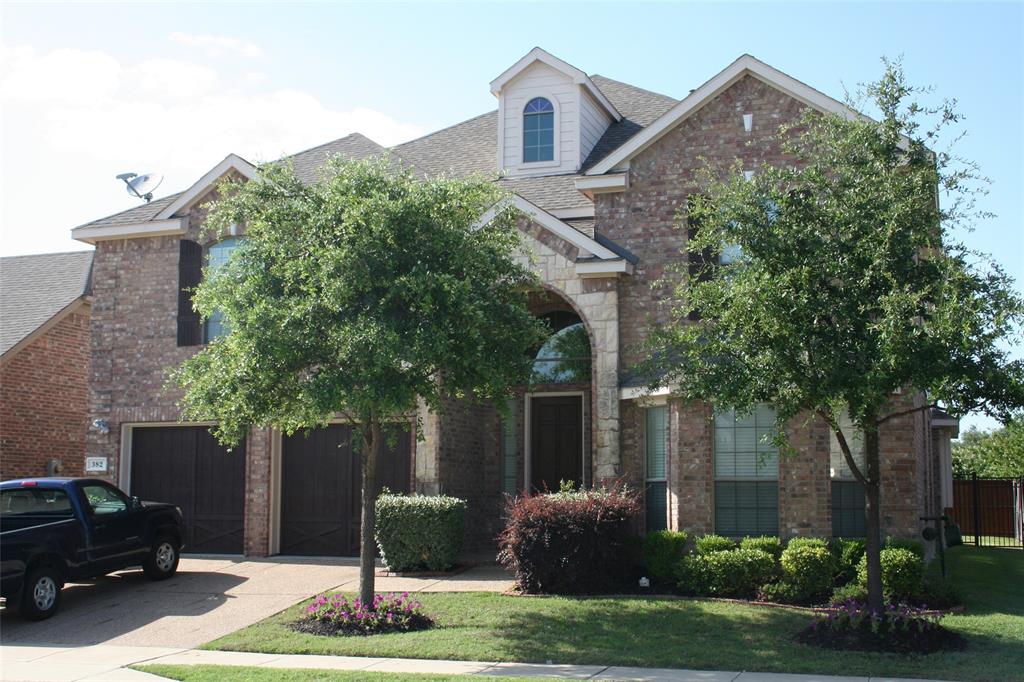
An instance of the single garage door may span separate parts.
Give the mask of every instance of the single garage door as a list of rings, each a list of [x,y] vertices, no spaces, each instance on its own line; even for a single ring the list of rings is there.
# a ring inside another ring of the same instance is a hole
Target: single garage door
[[[131,494],[145,500],[172,503],[181,508],[185,524],[185,552],[241,554],[243,550],[244,481],[246,452],[244,442],[230,452],[217,443],[206,427],[135,427],[132,432]]]
[[[352,431],[351,426],[339,424],[313,430],[307,436],[300,432],[283,438],[281,466],[281,502],[280,553],[287,555],[327,556],[353,556],[358,554],[360,515],[361,459],[352,449]],[[409,492],[411,431],[406,427],[397,436],[395,447],[385,449],[378,473],[379,485],[396,492]]]

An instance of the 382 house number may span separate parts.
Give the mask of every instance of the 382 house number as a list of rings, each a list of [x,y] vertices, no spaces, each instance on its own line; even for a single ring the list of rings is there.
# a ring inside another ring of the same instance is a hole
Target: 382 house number
[[[108,467],[108,457],[90,456],[85,458],[85,471],[95,473],[106,472]]]

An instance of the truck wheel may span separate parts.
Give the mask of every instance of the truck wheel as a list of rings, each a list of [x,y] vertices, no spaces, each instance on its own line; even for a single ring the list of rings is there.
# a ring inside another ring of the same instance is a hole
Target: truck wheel
[[[51,617],[57,610],[59,605],[62,583],[62,575],[57,569],[46,566],[42,566],[31,571],[25,585],[20,604],[20,613],[26,618],[32,620],[41,620]]]
[[[177,569],[179,561],[179,545],[172,536],[161,536],[155,541],[143,566],[145,575],[152,580],[161,580],[166,579],[174,575]]]

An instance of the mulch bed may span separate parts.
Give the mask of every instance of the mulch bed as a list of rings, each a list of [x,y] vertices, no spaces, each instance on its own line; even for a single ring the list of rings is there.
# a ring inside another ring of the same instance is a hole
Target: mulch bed
[[[796,639],[801,643],[830,649],[907,654],[927,654],[945,651],[959,651],[966,648],[967,642],[961,635],[940,625],[930,625],[923,632],[912,626],[906,630],[872,632],[869,624],[865,623],[858,628],[837,629],[825,626],[809,626],[798,633]]]
[[[302,633],[323,636],[366,636],[389,633],[417,631],[434,627],[435,623],[431,618],[424,616],[412,618],[409,623],[402,626],[384,623],[370,630],[350,623],[309,618],[304,618],[287,625],[291,630]]]

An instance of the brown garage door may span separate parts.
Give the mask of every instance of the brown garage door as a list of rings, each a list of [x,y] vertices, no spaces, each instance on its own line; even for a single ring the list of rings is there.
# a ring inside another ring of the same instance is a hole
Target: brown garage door
[[[145,500],[172,503],[181,508],[185,524],[185,552],[240,554],[243,550],[243,535],[245,448],[244,443],[229,452],[215,441],[206,427],[135,427],[132,432],[131,494]]]
[[[353,556],[358,554],[360,509],[361,460],[352,450],[352,427],[339,424],[313,430],[307,435],[299,433],[283,438],[281,469],[281,504],[280,553],[288,555]],[[378,477],[381,486],[396,492],[409,492],[411,433],[406,426],[397,436],[396,447],[385,449]]]

